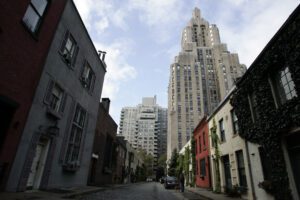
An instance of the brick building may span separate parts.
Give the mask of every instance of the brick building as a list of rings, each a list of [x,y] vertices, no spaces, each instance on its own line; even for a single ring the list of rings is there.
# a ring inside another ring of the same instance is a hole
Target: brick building
[[[106,66],[103,55],[101,60],[96,50],[75,6],[72,0],[68,0],[67,3],[62,5],[63,10],[62,15],[58,18],[59,22],[55,28],[55,32],[51,39],[47,49],[44,61],[39,63],[41,74],[30,78],[36,82],[37,86],[33,91],[32,103],[30,101],[29,111],[24,119],[24,126],[12,166],[11,171],[6,186],[6,190],[13,191],[22,191],[30,189],[48,189],[66,187],[78,187],[86,185],[89,169],[89,163],[92,152],[92,146],[95,132],[99,101],[101,94]],[[53,6],[62,4],[57,1],[37,1],[32,0],[31,3],[27,2],[29,11],[33,5],[37,7],[33,9],[39,11],[44,2],[50,7],[45,10],[46,15]],[[27,88],[27,84],[19,78],[14,81],[21,86],[14,91],[22,93]],[[29,71],[24,71],[14,68],[11,73],[18,73],[22,71],[24,77],[32,73]],[[31,23],[32,17],[31,12],[29,19],[25,18],[25,24]],[[35,60],[34,52],[29,59]],[[35,38],[35,40],[43,42],[42,38],[40,39]],[[30,30],[33,30],[33,26],[29,26]],[[27,54],[31,50],[26,50]],[[22,48],[21,44],[18,48]],[[28,65],[27,69],[31,69]]]
[[[195,129],[193,133],[194,135],[195,144],[196,164],[196,184],[198,187],[205,188],[210,188],[211,186],[210,165],[210,157],[209,132],[208,123],[206,117],[206,115],[199,123]]]
[[[66,0],[56,1],[48,1],[44,0],[39,2],[31,0],[17,1],[5,1],[0,1],[0,39],[1,43],[0,48],[0,72],[1,76],[0,83],[0,117],[1,121],[0,130],[0,186],[2,190],[4,189],[13,163],[18,145],[24,129],[25,124],[44,65],[49,49],[66,2]]]
[[[110,100],[107,98],[103,98],[99,106],[96,131],[93,146],[93,157],[91,161],[89,178],[88,185],[97,185],[112,184],[115,172],[117,152],[116,151],[116,143],[117,125],[109,114],[109,110]]]

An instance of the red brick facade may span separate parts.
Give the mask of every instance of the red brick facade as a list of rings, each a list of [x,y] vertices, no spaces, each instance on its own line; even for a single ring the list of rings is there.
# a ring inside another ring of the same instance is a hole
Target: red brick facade
[[[206,117],[204,117],[199,123],[193,132],[195,141],[196,165],[196,185],[199,187],[206,188],[210,188],[211,186],[210,166],[209,151],[209,133],[208,122],[206,121]]]
[[[0,72],[1,76],[0,81],[0,109],[1,107],[0,120],[5,119],[5,123],[1,125],[0,130],[1,134],[0,139],[0,188],[4,189],[15,154],[22,134],[33,99],[37,85],[39,81],[46,57],[56,29],[65,5],[66,0],[58,1],[49,1],[48,5],[45,10],[38,29],[35,33],[31,32],[22,20],[31,0],[19,1],[9,1],[5,0],[0,2]]]

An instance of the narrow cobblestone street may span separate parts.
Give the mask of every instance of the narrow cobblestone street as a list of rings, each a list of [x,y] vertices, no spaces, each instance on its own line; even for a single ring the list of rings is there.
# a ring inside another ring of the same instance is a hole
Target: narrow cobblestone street
[[[153,182],[149,183],[143,183],[115,189],[111,189],[90,194],[75,198],[77,199],[84,200],[141,200],[188,200],[206,200],[198,195],[197,195],[190,192],[186,191],[182,194],[178,190],[170,189],[165,189],[162,184]]]

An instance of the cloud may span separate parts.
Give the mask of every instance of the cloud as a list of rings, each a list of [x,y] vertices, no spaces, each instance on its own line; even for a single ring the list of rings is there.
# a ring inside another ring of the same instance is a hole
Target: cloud
[[[137,74],[136,68],[127,62],[127,57],[129,56],[129,52],[133,52],[131,50],[132,42],[125,40],[119,40],[109,45],[102,44],[96,42],[95,45],[97,48],[103,50],[107,52],[106,56],[105,61],[107,65],[107,72],[104,83],[103,92],[102,96],[109,97],[112,101],[116,98],[120,88],[123,83],[131,80],[136,78]]]
[[[297,0],[288,0],[284,2],[277,0],[251,1],[243,0],[226,0],[226,2],[233,5],[229,5],[223,2],[223,4],[219,4],[218,10],[222,10],[222,12],[218,12],[218,16],[215,17],[216,23],[220,30],[220,35],[223,42],[228,44],[229,50],[238,53],[240,58],[240,62],[246,64],[248,68],[250,65],[282,25],[289,15],[298,4]]]
[[[161,43],[165,43],[170,41],[173,32],[179,30],[178,24],[183,23],[181,22],[186,21],[191,14],[184,11],[184,9],[187,5],[184,1],[180,0],[128,0],[128,9],[132,12],[137,12],[140,23],[147,25],[150,30],[155,42]],[[188,5],[191,6],[192,9],[192,5]]]
[[[82,18],[88,30],[93,30],[93,27],[94,28],[96,32],[102,33],[105,29],[109,27],[109,23],[110,24],[123,30],[127,30],[128,26],[126,22],[126,18],[128,14],[126,7],[118,9],[117,10],[117,5],[115,5],[113,1],[101,0],[74,0],[76,6],[79,11]],[[96,25],[95,27],[92,25]]]
[[[96,22],[95,21],[95,26],[97,33],[97,34],[101,34],[102,33],[108,28],[109,24],[109,22],[107,18],[105,17],[103,17],[103,18]]]

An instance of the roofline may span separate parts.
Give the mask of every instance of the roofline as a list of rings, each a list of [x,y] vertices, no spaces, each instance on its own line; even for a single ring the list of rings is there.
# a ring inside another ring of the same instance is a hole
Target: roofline
[[[242,83],[246,76],[252,71],[255,66],[263,57],[266,51],[270,48],[273,43],[275,43],[283,29],[287,29],[286,28],[293,20],[293,19],[299,15],[298,13],[300,12],[300,3],[289,16],[283,24],[271,39],[259,54],[242,77],[241,78],[236,84],[238,86]]]
[[[98,52],[92,40],[86,27],[77,8],[73,0],[70,0],[72,5],[75,9],[75,11],[76,11],[78,15],[82,25],[83,25],[83,28],[87,35],[89,40],[90,40],[91,43],[94,48],[93,47],[95,54],[96,52],[97,57],[99,60],[101,64],[101,65],[105,72],[107,72],[106,67],[106,63],[100,59]]]
[[[194,134],[198,128],[199,126],[200,128],[200,126],[203,122],[207,120],[207,116],[205,114],[194,129],[193,131],[193,135]]]
[[[235,84],[233,87],[225,97],[224,100],[219,103],[219,104],[209,116],[208,115],[207,121],[210,121],[215,115],[224,105],[230,98],[236,89],[236,88]]]

